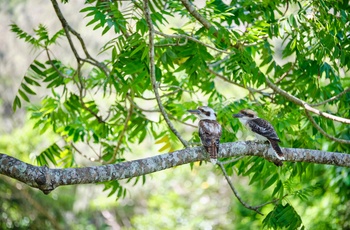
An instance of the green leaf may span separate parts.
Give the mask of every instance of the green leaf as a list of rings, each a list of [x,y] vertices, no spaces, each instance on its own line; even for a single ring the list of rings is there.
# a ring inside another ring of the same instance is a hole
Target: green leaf
[[[36,95],[36,93],[26,85],[23,83],[21,83],[21,87],[28,93],[34,95]]]
[[[279,177],[277,173],[273,175],[264,185],[263,190],[264,190],[271,186],[272,184],[276,182]]]
[[[21,108],[21,102],[18,96],[15,96],[15,98],[13,102],[13,107],[12,105],[13,108],[14,113],[17,109],[17,108]]]
[[[291,205],[287,204],[285,205],[279,204],[275,206],[274,210],[269,213],[265,218],[263,222],[264,227],[273,228],[273,229],[282,228],[293,230],[293,229],[297,229],[302,226],[302,221],[299,215],[298,214]]]
[[[45,76],[45,75],[36,65],[32,64],[31,63],[30,67],[34,72],[41,76]]]
[[[19,88],[18,92],[19,94],[22,98],[23,99],[28,102],[30,102],[30,100],[26,94],[21,90]]]

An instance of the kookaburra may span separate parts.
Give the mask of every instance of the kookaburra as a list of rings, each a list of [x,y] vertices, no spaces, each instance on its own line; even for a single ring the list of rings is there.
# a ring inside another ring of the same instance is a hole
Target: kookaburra
[[[218,163],[217,162],[217,156],[219,148],[220,138],[222,133],[222,129],[220,124],[216,121],[216,115],[215,111],[211,108],[207,106],[201,106],[197,108],[199,109],[193,110],[188,110],[188,113],[189,112],[196,115],[200,118],[199,125],[199,135],[202,143],[206,150],[209,154],[210,158],[210,161],[214,164]]]
[[[243,109],[245,110],[241,110],[238,114],[233,114],[233,117],[238,118],[242,124],[246,126],[247,128],[253,132],[258,139],[266,141],[267,140],[269,141],[276,154],[277,158],[280,160],[284,160],[283,153],[278,144],[280,141],[279,137],[277,135],[275,130],[271,124],[267,121],[258,117],[256,112],[248,109]]]

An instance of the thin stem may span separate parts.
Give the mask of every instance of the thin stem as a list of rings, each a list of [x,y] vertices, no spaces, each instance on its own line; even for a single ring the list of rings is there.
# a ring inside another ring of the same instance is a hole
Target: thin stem
[[[62,26],[64,30],[70,46],[72,51],[78,62],[80,61],[80,57],[75,47],[69,32],[69,28],[68,24],[61,11],[56,0],[51,0],[53,7],[56,13],[56,14],[61,22]]]
[[[219,165],[231,189],[236,197],[242,205],[248,209],[252,210],[256,212],[261,215],[264,215],[257,209],[259,208],[250,205],[243,201],[238,192],[235,188],[228,175],[222,163],[220,162],[216,163]]]
[[[133,103],[129,102],[130,106],[126,117],[124,123],[124,127],[121,133],[119,134],[119,138],[112,157],[109,161],[106,162],[106,164],[114,163],[115,160],[118,152],[121,146],[123,140],[125,136],[125,134],[127,130],[129,121],[130,121],[134,108],[134,107]],[[126,105],[125,106],[126,108]]]
[[[293,69],[294,69],[296,62],[294,62],[288,70],[289,71],[287,71],[283,74],[282,75],[279,79],[276,79],[278,80],[274,83],[277,84],[281,81],[287,76],[288,76],[289,72]]]
[[[95,161],[101,162],[101,159],[96,159],[92,157],[90,157],[84,154],[71,142],[70,144],[75,151],[82,156],[92,162],[97,162]]]
[[[291,101],[296,104],[301,106],[302,107],[306,110],[324,117],[332,120],[348,124],[350,124],[350,119],[348,119],[332,115],[333,114],[326,113],[312,107],[307,103],[304,101],[292,95],[281,89],[273,83],[266,77],[266,81],[267,85],[277,93]]]
[[[307,117],[310,121],[313,126],[323,135],[329,139],[334,141],[337,142],[344,144],[350,144],[350,140],[348,140],[340,139],[330,135],[324,131],[321,127],[322,126],[319,126],[311,115],[306,109],[305,112]]]
[[[177,35],[173,34],[171,35],[163,33],[159,31],[154,31],[156,35],[157,34],[160,35],[164,37],[178,39],[187,39],[192,41],[209,48],[213,50],[221,53],[230,54],[230,55],[235,53],[236,52],[231,52],[219,49],[215,47],[209,45],[193,37],[186,35],[181,34]]]
[[[169,119],[167,114],[162,104],[160,96],[158,90],[158,84],[156,81],[155,74],[155,70],[154,49],[154,29],[150,13],[149,4],[148,0],[144,0],[144,10],[145,18],[147,22],[149,29],[149,60],[150,76],[154,93],[161,113],[163,116],[168,126],[171,130],[177,137],[183,145],[187,148],[188,146],[187,142],[185,141],[174,127],[170,120]]]
[[[268,202],[266,202],[262,204],[256,206],[252,206],[243,201],[238,192],[231,181],[223,165],[223,162],[218,162],[217,164],[219,165],[225,177],[225,178],[234,194],[242,205],[248,209],[252,210],[256,212],[261,215],[265,215],[258,210],[262,207],[269,204],[274,203],[282,199],[288,195],[283,196],[282,198],[278,198]]]
[[[270,94],[268,93],[263,92],[260,90],[255,89],[248,86],[245,86],[243,85],[230,80],[224,76],[208,68],[207,71],[212,74],[224,81],[237,86],[240,87],[249,91],[249,93],[253,95],[253,93],[259,93],[265,96],[270,97]]]
[[[349,92],[350,92],[350,87],[349,87],[342,92],[337,95],[334,96],[324,101],[318,103],[312,104],[310,104],[310,106],[315,107],[323,105],[335,100],[336,100],[345,94]]]

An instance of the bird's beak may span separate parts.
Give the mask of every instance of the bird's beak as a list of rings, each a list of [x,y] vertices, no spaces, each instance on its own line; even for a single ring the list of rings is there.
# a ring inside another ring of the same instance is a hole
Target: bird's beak
[[[198,110],[187,110],[189,113],[198,115],[199,113],[200,115],[200,111]]]
[[[240,118],[244,116],[240,113],[236,114],[231,115],[235,118]]]

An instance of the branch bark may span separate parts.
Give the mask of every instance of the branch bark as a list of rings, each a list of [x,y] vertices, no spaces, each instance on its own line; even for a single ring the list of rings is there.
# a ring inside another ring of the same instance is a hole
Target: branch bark
[[[302,107],[306,110],[311,112],[329,119],[347,124],[350,124],[350,119],[348,119],[332,115],[333,114],[326,113],[312,107],[307,103],[304,101],[290,94],[283,90],[273,83],[266,77],[266,84],[277,93],[291,101],[296,104],[301,106]]]
[[[206,153],[203,147],[194,147],[168,153],[147,158],[115,164],[78,168],[52,169],[45,166],[41,167],[31,165],[10,156],[4,154],[0,154],[0,173],[20,181],[32,187],[42,190],[46,195],[56,188],[63,185],[84,184],[104,182],[135,177],[148,174],[181,165],[193,162],[206,160]],[[330,152],[315,150],[305,149],[283,148],[286,161],[295,162],[306,162],[339,166],[350,167],[350,154]],[[268,160],[273,161],[275,157],[268,154],[269,145],[251,141],[237,142],[220,144],[219,157],[256,156],[263,157]]]

